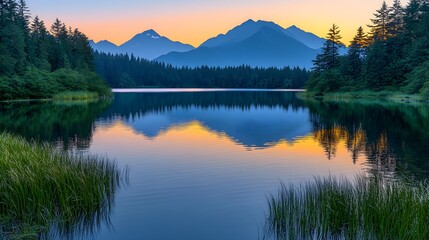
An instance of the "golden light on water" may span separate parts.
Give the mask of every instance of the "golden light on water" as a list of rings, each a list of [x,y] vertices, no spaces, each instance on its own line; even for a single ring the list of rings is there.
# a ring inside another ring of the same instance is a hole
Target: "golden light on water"
[[[366,161],[365,156],[359,156],[355,164],[351,159],[351,153],[346,147],[346,141],[342,139],[337,141],[335,155],[329,159],[317,136],[312,135],[301,137],[291,142],[283,141],[267,145],[266,147],[260,148],[245,146],[225,134],[212,131],[197,121],[189,122],[185,124],[172,127],[164,130],[154,137],[148,137],[138,132],[119,119],[109,127],[98,127],[93,139],[93,150],[97,152],[97,148],[112,149],[112,154],[116,156],[127,156],[131,154],[142,156],[146,158],[155,158],[162,156],[171,161],[180,161],[180,164],[200,164],[205,161],[224,162],[231,164],[240,164],[264,167],[293,169],[298,172],[309,172],[309,175],[318,175],[331,172],[341,172],[347,176],[351,176],[360,171],[362,166]]]

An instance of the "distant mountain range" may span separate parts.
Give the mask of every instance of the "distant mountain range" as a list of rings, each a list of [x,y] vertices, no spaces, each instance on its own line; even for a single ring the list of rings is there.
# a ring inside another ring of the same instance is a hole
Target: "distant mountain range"
[[[94,50],[97,50],[101,52],[112,53],[112,54],[123,53],[133,54],[137,57],[144,58],[149,60],[153,60],[162,55],[167,54],[171,52],[186,52],[195,48],[190,45],[181,43],[179,42],[175,42],[163,36],[161,36],[152,29],[138,34],[128,41],[123,44],[118,46],[106,40],[101,41],[97,43],[90,41],[90,43]]]
[[[197,48],[178,42],[174,42],[167,38],[159,35],[154,30],[150,30],[137,35],[127,42],[119,46],[107,41],[102,41],[97,43],[91,42],[92,47],[96,50],[103,52],[114,53],[131,53],[138,57],[167,63],[177,66],[184,66],[195,67],[203,65],[221,67],[230,66],[249,65],[255,67],[276,67],[295,66],[308,68],[312,68],[312,61],[320,51],[325,41],[325,39],[319,37],[314,34],[304,31],[295,26],[290,27],[285,29],[273,22],[249,20],[225,33],[219,35],[206,41]]]

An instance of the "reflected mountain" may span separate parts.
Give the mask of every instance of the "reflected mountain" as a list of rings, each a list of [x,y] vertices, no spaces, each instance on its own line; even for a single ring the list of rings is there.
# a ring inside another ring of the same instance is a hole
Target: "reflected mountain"
[[[210,130],[218,133],[227,135],[242,145],[249,147],[263,147],[270,143],[276,143],[282,140],[293,141],[299,136],[305,136],[311,133],[311,125],[309,121],[309,113],[305,110],[300,110],[295,112],[289,111],[284,111],[278,108],[270,109],[262,107],[258,109],[253,108],[248,111],[243,111],[237,108],[229,109],[221,108],[206,110],[196,107],[186,109],[182,108],[176,108],[165,114],[160,114],[152,113],[140,118],[128,120],[127,123],[136,131],[148,137],[154,138],[164,131],[179,125],[185,125],[197,121]]]
[[[115,117],[120,117],[123,121],[137,132],[149,138],[155,138],[164,132],[177,126],[189,124],[196,121],[211,131],[226,135],[247,148],[263,148],[281,141],[291,142],[301,136],[305,136],[311,133],[310,115],[308,110],[302,107],[302,102],[296,98],[294,93],[276,92],[192,92],[188,93],[151,93],[141,94],[135,93],[115,94],[115,102],[109,110],[107,118],[115,121]]]
[[[29,139],[37,139],[58,144],[62,148],[88,149],[97,125],[111,125],[121,120],[136,132],[148,138],[155,139],[171,129],[197,122],[213,133],[227,136],[237,143],[247,148],[266,148],[282,141],[292,143],[304,136],[313,136],[324,150],[327,159],[334,158],[339,148],[343,150],[343,143],[350,154],[350,160],[360,165],[359,159],[365,159],[365,166],[368,170],[393,174],[399,165],[404,165],[415,174],[424,177],[429,177],[429,107],[424,105],[371,102],[328,102],[312,100],[301,100],[292,92],[228,92],[116,93],[113,100],[84,103],[28,102],[0,103],[0,131],[6,131],[23,136]]]

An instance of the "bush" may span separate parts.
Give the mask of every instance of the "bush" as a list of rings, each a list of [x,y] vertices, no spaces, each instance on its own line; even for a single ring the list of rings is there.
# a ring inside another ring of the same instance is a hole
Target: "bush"
[[[408,93],[413,94],[420,93],[424,95],[429,96],[428,90],[429,86],[429,61],[426,61],[418,67],[414,68],[412,72],[410,72],[407,76],[407,84],[404,88],[404,90]]]
[[[334,92],[339,90],[342,82],[344,82],[344,80],[339,70],[335,69],[331,70],[329,70],[316,75],[313,75],[310,79],[307,85],[307,89],[312,92],[319,93]]]
[[[94,72],[81,72],[69,69],[61,69],[51,72],[31,67],[27,69],[23,76],[16,75],[9,77],[0,77],[0,100],[27,99],[44,99],[51,98],[55,95],[65,92],[92,92],[101,96],[108,96],[112,93],[103,80]]]

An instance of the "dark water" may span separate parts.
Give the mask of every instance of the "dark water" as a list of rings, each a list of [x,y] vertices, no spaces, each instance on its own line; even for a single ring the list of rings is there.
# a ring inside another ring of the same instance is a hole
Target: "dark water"
[[[68,103],[48,102],[36,102],[0,104],[0,131],[6,130],[26,137],[51,142],[64,149],[105,155],[130,168],[130,185],[117,193],[114,210],[111,214],[111,225],[104,224],[100,229],[94,229],[93,239],[156,239],[165,240],[182,239],[191,240],[210,239],[217,240],[262,239],[267,209],[266,197],[277,191],[281,181],[295,183],[311,180],[315,176],[340,175],[350,177],[362,172],[394,175],[398,168],[405,168],[419,178],[429,177],[429,107],[379,102],[363,103],[330,103],[318,101],[301,101],[294,92],[234,91],[222,91],[200,92],[196,90],[181,92],[159,92],[153,91],[149,93],[116,93],[114,100],[106,101]]]

